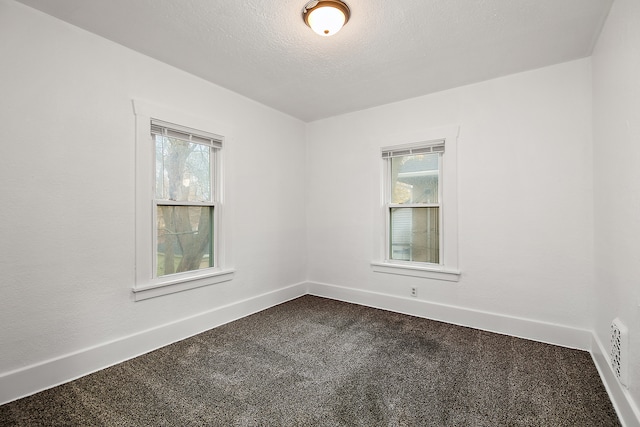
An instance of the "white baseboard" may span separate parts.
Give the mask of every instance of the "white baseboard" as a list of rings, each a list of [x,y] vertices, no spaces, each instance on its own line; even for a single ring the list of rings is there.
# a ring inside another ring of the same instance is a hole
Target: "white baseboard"
[[[308,282],[309,294],[358,304],[386,310],[473,328],[571,348],[589,351],[591,343],[591,331],[575,328],[494,313],[469,309],[460,307],[430,302],[410,297],[404,297],[367,291],[359,289],[336,286],[322,283]]]
[[[73,380],[173,343],[213,328],[307,294],[306,283],[300,283],[237,302],[170,323],[137,333],[114,341],[108,342],[0,375],[0,405],[16,400]]]
[[[610,362],[608,352],[596,335],[592,335],[591,354],[597,369],[623,426],[628,427],[640,427],[640,410],[634,402],[627,389],[620,384],[610,366]]]

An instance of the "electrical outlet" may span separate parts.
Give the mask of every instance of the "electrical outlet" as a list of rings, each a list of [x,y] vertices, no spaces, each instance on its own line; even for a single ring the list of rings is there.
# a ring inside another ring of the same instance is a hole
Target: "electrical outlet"
[[[410,295],[413,297],[417,297],[417,289],[416,287],[412,287],[411,290]]]

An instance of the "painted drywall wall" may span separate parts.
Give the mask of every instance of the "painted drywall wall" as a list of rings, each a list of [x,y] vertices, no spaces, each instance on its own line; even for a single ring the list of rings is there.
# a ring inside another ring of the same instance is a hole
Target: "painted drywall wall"
[[[2,205],[0,212],[0,272],[0,374],[115,340],[303,281],[306,276],[305,207],[301,200],[305,182],[297,177],[304,175],[305,125],[300,121],[12,1],[0,0],[0,118]],[[134,303],[131,290],[134,283],[134,163],[135,125],[131,99],[135,98],[206,118],[233,131],[226,148],[225,177],[227,181],[225,224],[234,244],[228,249],[229,265],[237,270],[233,281]]]
[[[594,131],[595,227],[595,257],[597,308],[592,327],[605,351],[609,352],[610,324],[616,316],[624,322],[629,330],[630,348],[627,356],[628,368],[628,392],[636,407],[640,407],[640,258],[640,122],[640,29],[640,3],[634,0],[615,0],[593,54]]]
[[[309,124],[307,158],[308,183],[307,204],[309,279],[314,282],[392,295],[409,297],[411,287],[417,287],[418,299],[472,310],[522,318],[574,328],[587,328],[592,314],[593,274],[591,263],[593,252],[591,102],[591,70],[588,58],[315,122]],[[373,272],[369,262],[379,260],[377,243],[383,227],[374,214],[381,208],[381,177],[380,147],[393,145],[425,130],[459,124],[458,154],[459,220],[459,257],[462,274],[459,283],[400,276]]]

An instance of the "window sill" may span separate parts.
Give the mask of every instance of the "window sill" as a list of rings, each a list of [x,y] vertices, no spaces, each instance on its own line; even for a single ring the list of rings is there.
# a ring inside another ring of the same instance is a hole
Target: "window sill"
[[[175,275],[160,280],[148,285],[140,286],[133,287],[134,300],[139,301],[187,290],[229,281],[233,279],[235,270],[217,270],[199,274]]]
[[[432,279],[455,282],[458,282],[461,274],[459,270],[448,269],[444,267],[425,267],[414,265],[385,262],[372,262],[371,265],[374,272],[400,275]]]

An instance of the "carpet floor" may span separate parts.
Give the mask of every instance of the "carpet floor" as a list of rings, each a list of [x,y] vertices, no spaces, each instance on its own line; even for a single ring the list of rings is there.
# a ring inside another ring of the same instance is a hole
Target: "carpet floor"
[[[545,426],[619,426],[618,419],[589,354],[584,352],[312,296],[304,296],[52,389],[0,406],[0,426]]]

